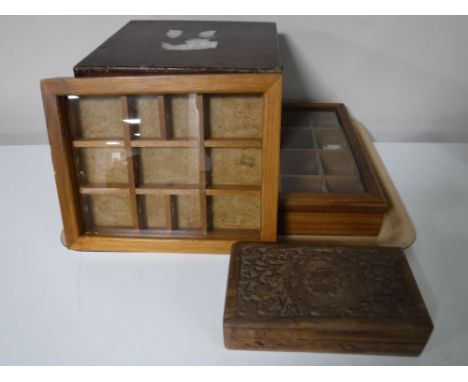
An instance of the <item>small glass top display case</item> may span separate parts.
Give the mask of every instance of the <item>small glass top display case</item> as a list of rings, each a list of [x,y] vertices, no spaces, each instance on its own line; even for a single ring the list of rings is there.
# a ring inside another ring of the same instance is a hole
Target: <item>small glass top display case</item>
[[[43,98],[64,225],[64,242],[69,248],[81,250],[166,251],[193,252],[229,252],[232,242],[242,239],[272,241],[276,240],[281,98],[281,71],[278,61],[276,27],[270,23],[238,23],[141,21],[129,23],[74,68],[76,78],[42,80]],[[238,46],[240,40],[246,41],[241,50]]]
[[[387,205],[382,188],[372,165],[356,133],[343,104],[291,104],[284,104],[282,116],[280,201],[279,232],[286,235],[378,235]]]

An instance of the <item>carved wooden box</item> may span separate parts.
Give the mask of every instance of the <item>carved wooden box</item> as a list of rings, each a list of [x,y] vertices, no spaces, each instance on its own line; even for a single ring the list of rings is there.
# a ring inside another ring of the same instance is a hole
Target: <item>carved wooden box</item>
[[[74,68],[76,78],[47,79],[41,83],[50,142],[64,226],[64,242],[69,248],[81,250],[209,252],[227,253],[235,240],[276,241],[281,99],[281,69],[278,62],[276,27],[271,23],[239,23],[163,21],[136,21],[126,25]]]
[[[345,107],[341,104],[322,104],[288,103],[283,106],[282,121],[281,154],[281,173],[278,224],[278,232],[282,235],[329,235],[352,236],[375,236],[379,233],[387,204],[382,188],[371,161],[351,122]]]
[[[236,243],[233,247],[230,261],[224,319],[224,334],[225,346],[233,349],[281,350],[412,355],[418,355],[423,349],[432,331],[432,322],[402,250],[393,248],[375,247],[315,247],[300,245],[249,243]]]

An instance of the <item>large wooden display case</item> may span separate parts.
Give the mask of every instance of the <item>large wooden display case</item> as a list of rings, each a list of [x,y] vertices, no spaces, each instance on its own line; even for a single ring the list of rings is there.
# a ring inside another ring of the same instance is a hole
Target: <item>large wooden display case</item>
[[[241,23],[144,21],[129,23],[74,68],[76,78],[46,79],[41,84],[50,142],[64,226],[64,242],[68,248],[82,250],[212,252],[227,253],[235,240],[276,241],[281,98],[281,71],[278,61],[275,25],[270,23]],[[246,33],[251,37],[243,46],[242,52],[236,51],[236,46]]]
[[[287,103],[283,105],[282,120],[281,155],[281,171],[278,230],[283,235],[374,236],[379,234],[388,204],[380,182],[370,157],[351,121],[344,105],[340,104]]]

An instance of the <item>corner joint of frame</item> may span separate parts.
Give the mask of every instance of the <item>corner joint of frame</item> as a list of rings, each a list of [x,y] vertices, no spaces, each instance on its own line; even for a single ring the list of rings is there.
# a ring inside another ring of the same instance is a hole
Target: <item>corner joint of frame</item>
[[[268,90],[273,89],[276,87],[281,87],[282,85],[282,74],[280,73],[276,73],[272,75],[272,79],[270,83],[269,88]]]
[[[53,80],[49,79],[41,79],[40,82],[40,87],[43,97],[50,97],[55,96],[55,95],[52,89],[53,87]]]

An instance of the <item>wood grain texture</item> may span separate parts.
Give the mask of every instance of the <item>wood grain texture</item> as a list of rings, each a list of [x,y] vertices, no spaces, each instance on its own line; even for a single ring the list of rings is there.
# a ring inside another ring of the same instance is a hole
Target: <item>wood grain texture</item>
[[[316,235],[327,235],[346,236],[350,235],[363,236],[372,236],[376,237],[379,233],[382,225],[383,218],[383,214],[379,212],[373,213],[369,211],[363,212],[339,212],[329,211],[325,212],[299,211],[289,211],[288,213],[280,215],[278,222],[278,228],[279,232],[294,232],[295,235],[309,235],[311,231]]]
[[[218,235],[216,231],[210,232],[207,238],[191,238],[187,236],[180,238],[174,236],[165,238],[163,237],[125,236],[107,235],[103,234],[99,235],[81,235],[68,247],[73,250],[86,251],[101,251],[124,252],[146,252],[150,253],[159,252],[184,253],[228,254],[234,242],[235,243],[241,238],[247,240],[258,240],[258,236],[254,233],[243,233],[236,229],[230,236],[223,232]]]
[[[252,139],[246,138],[242,139],[230,138],[220,138],[218,139],[205,139],[204,143],[204,147],[215,147],[222,148],[220,147],[233,148],[247,148],[254,147],[258,148],[262,147],[262,139]]]
[[[206,189],[206,194],[211,196],[220,195],[229,195],[250,196],[254,196],[259,197],[261,192],[261,186],[242,186],[237,184],[233,186],[225,185],[211,186]]]
[[[158,97],[158,119],[160,131],[159,135],[161,139],[166,140],[167,140],[170,135],[169,136],[168,119],[168,109],[167,104],[166,97],[162,95],[161,95],[159,96]]]
[[[80,139],[78,140],[74,140],[72,144],[73,144],[73,147],[78,148],[103,148],[124,147],[126,143],[122,140],[118,139]]]
[[[432,331],[432,322],[403,252],[399,249],[379,247],[315,247],[303,245],[248,243],[236,243],[233,247],[230,261],[224,318],[224,336],[226,348],[242,349],[374,353],[405,355],[418,355],[423,349]]]
[[[151,148],[164,147],[174,148],[179,147],[198,147],[198,141],[195,139],[171,139],[167,140],[157,139],[138,139],[131,142],[132,147],[147,147]],[[258,148],[262,147],[262,139],[210,139],[204,141],[204,147],[211,148]],[[123,146],[123,142],[119,140],[78,140],[74,142],[74,147],[107,147],[111,146],[115,147],[119,147]]]
[[[262,152],[262,187],[261,222],[261,241],[275,241],[277,233],[277,214],[278,198],[279,178],[280,146],[281,110],[282,77],[277,75],[275,80],[264,95],[263,127],[264,125]]]
[[[135,140],[132,140],[131,145],[132,147],[149,148],[194,148],[198,147],[198,141],[194,139],[172,139],[168,140],[152,139],[139,139]]]
[[[206,176],[207,168],[206,157],[207,157],[204,146],[206,124],[205,105],[205,99],[207,98],[202,95],[196,95],[195,100],[195,106],[198,116],[196,120],[198,127],[198,141],[199,145],[198,150],[199,174],[199,203],[200,229],[203,234],[207,234],[209,225],[208,216],[206,194],[207,181]]]
[[[86,78],[75,79],[71,78],[61,78],[45,79],[40,82],[46,87],[49,92],[59,96],[75,95],[79,96],[94,95],[100,96],[121,94],[134,95],[162,93],[167,94],[207,93],[215,94],[226,93],[262,93],[281,78],[281,74],[239,74],[187,75],[138,76]]]
[[[134,228],[140,228],[139,207],[136,192],[136,186],[138,185],[136,167],[135,168],[134,157],[131,145],[131,133],[129,124],[124,121],[130,117],[129,111],[128,98],[127,96],[120,97],[121,107],[121,127],[123,131],[123,135],[125,144],[126,159],[128,179],[129,195],[131,213],[133,220],[133,224]]]
[[[65,245],[70,246],[78,239],[81,233],[83,223],[79,216],[80,206],[79,198],[76,191],[78,186],[74,177],[73,164],[73,156],[69,144],[70,138],[66,129],[62,128],[65,121],[59,107],[59,99],[50,90],[47,85],[41,82],[41,89],[49,142],[51,147],[52,162],[54,170],[55,179],[64,228],[62,237]]]
[[[116,185],[106,184],[104,185],[93,185],[83,186],[79,188],[79,192],[82,194],[110,194],[119,195],[128,194],[129,190],[127,186],[123,185]]]

